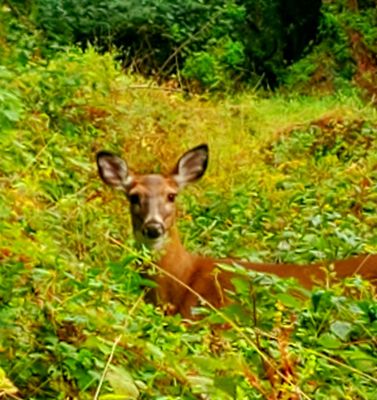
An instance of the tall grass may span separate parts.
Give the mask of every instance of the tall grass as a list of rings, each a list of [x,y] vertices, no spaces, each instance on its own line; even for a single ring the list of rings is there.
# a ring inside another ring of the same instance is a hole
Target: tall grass
[[[90,48],[85,54],[73,49],[56,55],[49,63],[36,59],[19,68],[18,64],[1,69],[0,115],[2,119],[0,171],[0,302],[0,395],[37,399],[93,398],[110,353],[114,356],[100,390],[103,399],[137,398],[172,399],[219,398],[256,398],[375,399],[376,367],[375,341],[377,310],[370,284],[353,278],[345,285],[319,289],[296,300],[290,293],[294,283],[247,277],[254,285],[237,284],[239,305],[223,312],[233,321],[233,329],[213,334],[207,320],[183,325],[179,316],[169,317],[142,300],[142,255],[134,249],[126,200],[103,186],[97,176],[94,160],[96,151],[107,148],[123,156],[135,171],[168,172],[182,152],[205,141],[210,145],[210,167],[202,181],[181,194],[179,222],[184,242],[190,250],[218,256],[229,255],[257,260],[306,262],[346,257],[352,254],[377,251],[376,221],[377,110],[360,101],[356,94],[339,94],[322,98],[245,93],[235,98],[213,99],[173,91],[122,71],[109,54],[100,56]]]

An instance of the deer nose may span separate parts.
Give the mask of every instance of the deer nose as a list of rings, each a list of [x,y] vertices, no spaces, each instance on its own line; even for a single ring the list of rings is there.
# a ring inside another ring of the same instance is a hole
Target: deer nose
[[[158,223],[150,223],[144,227],[142,232],[144,236],[145,236],[150,239],[156,239],[161,236],[164,232],[164,228],[163,228],[162,224]]]

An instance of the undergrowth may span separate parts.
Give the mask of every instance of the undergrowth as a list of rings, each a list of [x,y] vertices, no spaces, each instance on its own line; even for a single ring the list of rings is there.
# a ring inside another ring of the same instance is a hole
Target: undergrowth
[[[166,317],[161,310],[143,302],[142,255],[135,250],[130,227],[126,199],[104,187],[97,176],[94,160],[96,151],[106,149],[122,154],[136,171],[169,171],[182,151],[206,141],[210,145],[210,168],[201,182],[181,195],[179,223],[185,245],[193,251],[216,256],[230,255],[255,260],[305,263],[376,251],[377,143],[377,112],[352,94],[320,98],[288,96],[260,97],[253,93],[216,101],[172,91],[121,71],[109,54],[101,56],[91,49],[84,53],[73,49],[58,53],[49,62],[34,58],[21,66],[17,63],[0,67],[0,115],[1,120],[0,197],[0,397],[36,399],[263,399],[376,399],[376,355],[377,308],[371,284],[356,277],[334,286],[317,288],[308,293],[294,283],[245,273],[245,278],[235,283],[237,303],[221,311],[206,311],[208,317],[194,323],[184,323],[179,316]],[[216,330],[212,324],[226,322],[230,329]]]

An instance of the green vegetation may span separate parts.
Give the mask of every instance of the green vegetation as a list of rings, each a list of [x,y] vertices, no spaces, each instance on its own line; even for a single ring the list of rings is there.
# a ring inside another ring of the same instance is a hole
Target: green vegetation
[[[0,139],[2,154],[0,161],[0,397],[32,399],[243,399],[375,399],[377,395],[377,307],[373,285],[354,277],[339,285],[305,291],[293,283],[247,273],[245,279],[236,283],[237,303],[222,311],[204,310],[206,318],[193,323],[182,322],[180,316],[166,317],[162,311],[144,302],[143,280],[140,274],[148,255],[135,250],[125,198],[103,186],[97,175],[94,160],[96,151],[104,148],[123,154],[136,171],[168,171],[183,151],[202,142],[210,143],[210,168],[201,182],[181,194],[179,224],[186,247],[196,252],[217,256],[232,256],[255,260],[305,263],[377,251],[377,111],[356,87],[349,86],[322,98],[279,94],[264,96],[249,92],[222,99],[183,93],[122,70],[111,53],[100,54],[91,46],[84,51],[65,43],[53,48],[43,32],[21,14],[15,19],[6,7],[1,11],[0,92]],[[227,322],[229,329],[215,329],[213,324]],[[24,12],[36,13],[31,0]]]
[[[74,0],[6,0],[15,14],[27,20],[29,25],[37,28],[54,47],[76,43],[83,49],[92,44],[102,51],[117,50],[117,55],[124,66],[145,76],[152,76],[161,82],[168,80],[190,91],[210,90],[215,91],[233,90],[248,87],[276,87],[282,84],[307,93],[314,89],[329,92],[355,80],[370,96],[375,93],[376,79],[377,10],[374,0],[334,0],[323,2],[316,0],[304,3],[297,0],[165,0],[161,1],[149,0],[82,0],[78,2]]]

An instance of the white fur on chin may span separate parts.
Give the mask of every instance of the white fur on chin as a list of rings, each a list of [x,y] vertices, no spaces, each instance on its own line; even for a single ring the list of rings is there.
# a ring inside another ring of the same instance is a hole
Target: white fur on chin
[[[156,239],[151,239],[147,238],[140,232],[135,232],[134,235],[137,242],[143,245],[152,251],[161,251],[165,247],[167,236],[166,238],[166,234]]]

